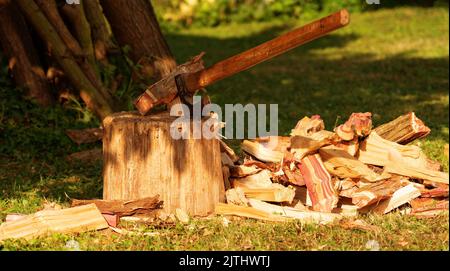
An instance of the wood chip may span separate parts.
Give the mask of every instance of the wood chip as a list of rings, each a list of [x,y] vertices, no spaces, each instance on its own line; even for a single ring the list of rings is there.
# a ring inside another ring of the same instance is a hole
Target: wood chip
[[[401,144],[406,144],[411,142],[417,139],[422,138],[428,135],[431,130],[418,118],[416,116],[414,112],[410,112],[397,118],[385,124],[379,126],[374,129],[375,132],[383,138],[388,140],[394,142]]]
[[[380,214],[384,214],[388,213],[398,207],[409,202],[414,199],[420,196],[420,190],[415,187],[413,187],[415,186],[411,184],[397,190],[390,198],[383,201],[379,204],[377,206],[373,211],[376,213]]]

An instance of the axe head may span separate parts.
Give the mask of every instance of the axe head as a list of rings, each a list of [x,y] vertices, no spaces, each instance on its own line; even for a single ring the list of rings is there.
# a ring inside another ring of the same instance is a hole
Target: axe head
[[[174,71],[159,81],[149,87],[135,100],[134,104],[140,114],[145,115],[154,107],[161,104],[168,104],[181,94],[187,94],[183,80],[181,75],[188,73],[193,73],[198,71],[204,69],[202,58],[204,54],[203,52],[186,63],[178,66],[177,66]]]

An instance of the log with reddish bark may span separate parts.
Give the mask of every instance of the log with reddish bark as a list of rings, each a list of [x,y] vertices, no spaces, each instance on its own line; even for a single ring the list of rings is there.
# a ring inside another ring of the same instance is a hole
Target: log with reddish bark
[[[409,112],[389,122],[379,126],[374,129],[382,138],[401,144],[406,144],[411,142],[417,139],[422,138],[426,136],[431,132],[430,128],[425,125],[422,120],[416,117],[415,112]]]
[[[29,31],[25,21],[22,15],[17,8],[15,3],[8,0],[0,0],[0,44],[4,54],[8,60],[8,67],[11,72],[16,85],[25,89],[26,96],[43,106],[48,106],[54,103],[54,98],[49,87],[44,70],[41,65],[39,58]]]

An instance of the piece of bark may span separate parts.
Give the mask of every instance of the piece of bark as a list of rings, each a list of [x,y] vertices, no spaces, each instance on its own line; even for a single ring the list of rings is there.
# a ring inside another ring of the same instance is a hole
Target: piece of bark
[[[281,152],[272,150],[263,146],[263,145],[257,142],[246,140],[244,140],[241,146],[241,149],[245,152],[251,155],[264,162],[272,162],[276,163],[280,162],[283,158],[284,154]]]
[[[237,156],[233,149],[226,144],[226,143],[221,140],[219,140],[220,146],[220,150],[222,153],[226,153],[234,163],[238,161],[239,161],[239,156]]]
[[[315,223],[326,224],[331,223],[342,218],[342,216],[338,214],[332,213],[327,213],[312,211],[301,211],[297,209],[290,207],[276,205],[268,203],[255,199],[249,199],[249,202],[252,207],[256,209],[270,213],[279,215],[283,217],[295,219],[305,223]]]
[[[221,161],[223,166],[227,166],[229,167],[234,166],[234,163],[232,159],[224,152],[222,152],[221,155]]]
[[[95,204],[88,204],[88,205],[58,210],[44,210],[28,216],[17,221],[7,222],[0,225],[0,241],[13,238],[22,238],[29,239],[45,235],[49,233],[79,233],[87,231],[104,229],[109,227],[104,218]]]
[[[245,206],[241,206],[230,204],[218,203],[215,208],[215,213],[219,215],[231,215],[250,218],[261,220],[277,222],[283,222],[289,220],[284,217],[277,215],[272,214],[268,212],[256,209],[256,208]]]
[[[412,214],[427,213],[425,212],[434,211],[442,211],[449,210],[449,203],[448,199],[444,200],[438,200],[430,198],[415,198],[417,199],[413,199],[410,203],[412,208]],[[434,212],[437,213],[439,212]]]
[[[415,187],[411,184],[408,185],[403,187],[394,192],[390,198],[383,201],[378,204],[373,210],[373,212],[380,214],[384,214],[388,213],[396,208],[400,207],[402,205],[407,203],[416,198],[420,196],[420,190]]]
[[[325,129],[325,126],[323,121],[320,117],[319,115],[315,115],[310,118],[305,116],[305,117],[298,121],[294,129],[293,128],[290,135],[293,136],[299,135],[300,136],[308,136],[312,134]]]
[[[332,143],[335,133],[324,130],[320,131],[307,136],[295,136],[291,137],[290,146],[290,152],[293,153],[295,160],[299,161],[307,155],[315,153],[319,149],[324,146]]]
[[[163,203],[163,202],[159,200],[159,196],[157,196],[144,198],[136,200],[131,200],[127,201],[123,200],[101,200],[97,199],[91,200],[81,200],[73,199],[71,205],[72,207],[85,205],[94,203],[97,206],[101,213],[105,213],[114,214],[118,215],[119,217],[124,216],[128,216],[136,214],[150,213],[157,209],[160,209]]]
[[[284,202],[291,203],[295,196],[295,190],[292,186],[286,187],[280,184],[273,183],[271,187],[255,188],[241,187],[246,197],[250,199],[256,199],[269,202],[277,202],[279,203]]]
[[[251,175],[256,174],[262,170],[262,169],[254,165],[252,166],[239,165],[237,166],[233,166],[229,168],[230,172],[230,176],[235,178],[239,178],[244,177]]]
[[[364,163],[379,166],[385,166],[394,160],[403,164],[407,164],[412,167],[427,168],[428,165],[427,158],[419,147],[411,145],[403,145],[381,138],[376,132],[372,132],[365,140],[361,142],[357,159]]]
[[[66,135],[74,142],[79,145],[87,143],[91,143],[96,142],[101,140],[103,136],[103,129],[99,128],[86,128],[88,129],[74,130],[72,129],[66,130]]]
[[[377,174],[373,171],[366,165],[342,149],[338,149],[333,146],[328,146],[320,149],[319,152],[322,159],[326,168],[331,174],[340,178],[362,179],[368,182],[376,182],[389,177],[388,175],[383,176]]]
[[[448,197],[449,195],[449,187],[447,186],[445,187],[439,187],[431,189],[422,189],[421,192],[421,197],[427,198],[444,197]]]
[[[352,199],[352,203],[356,205],[360,208],[376,203],[391,196],[399,189],[403,186],[402,182],[398,179],[392,180],[384,180],[379,182],[373,183],[358,189],[352,193],[351,197]]]
[[[431,130],[418,118],[416,116],[414,112],[409,112],[389,122],[379,126],[374,129],[375,132],[383,138],[387,140],[395,142],[401,144],[407,144],[417,139],[422,138],[428,135]]]
[[[344,140],[349,141],[354,139],[354,137],[363,137],[369,135],[371,131],[372,127],[371,112],[367,112],[365,113],[352,113],[348,120],[343,124],[339,126],[335,129],[336,134]]]
[[[319,155],[315,154],[316,155],[309,155],[302,159],[300,166],[300,170],[304,178],[308,193],[311,199],[313,209],[316,211],[327,212],[331,212],[336,206],[338,201],[338,197],[336,192],[331,181],[331,176],[327,171]]]
[[[415,167],[397,162],[392,162],[384,167],[386,172],[400,175],[405,176],[412,178],[424,180],[432,182],[440,183],[449,185],[449,177],[448,173],[430,170],[422,168]]]
[[[235,187],[237,188],[228,189],[225,194],[227,203],[237,205],[244,206],[248,206],[248,201],[244,193],[244,190],[240,187]]]
[[[230,175],[230,168],[227,166],[222,166],[222,170],[224,185],[225,190],[227,190],[231,188]]]
[[[69,161],[81,161],[85,163],[91,163],[95,162],[100,161],[103,159],[103,152],[101,148],[94,148],[96,149],[82,151],[70,154],[66,159]]]

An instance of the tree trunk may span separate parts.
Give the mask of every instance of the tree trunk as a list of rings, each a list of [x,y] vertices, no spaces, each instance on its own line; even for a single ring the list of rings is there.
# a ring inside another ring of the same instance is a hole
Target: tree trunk
[[[16,2],[19,6],[24,14],[44,41],[49,44],[53,55],[59,64],[64,70],[66,75],[74,86],[80,91],[80,96],[86,104],[88,108],[94,112],[101,120],[113,112],[113,107],[110,101],[106,99],[86,76],[64,42],[59,36],[57,31],[47,19],[41,11],[34,1],[24,0],[16,0]]]
[[[66,17],[70,23],[81,48],[83,54],[87,59],[91,66],[95,68],[96,66],[96,60],[94,55],[94,51],[93,42],[91,36],[91,28],[85,14],[83,6],[84,6],[84,1],[79,4],[64,4],[61,10]]]
[[[121,47],[128,45],[131,49],[130,55],[131,60],[142,67],[140,72],[144,77],[144,79],[159,79],[168,74],[176,67],[176,63],[172,54],[163,36],[158,23],[152,6],[149,0],[99,0],[102,6],[106,17],[110,24],[115,37]]]
[[[86,16],[90,24],[92,32],[92,38],[94,41],[94,45],[95,55],[98,60],[106,60],[107,55],[108,51],[113,49],[117,49],[112,39],[111,34],[108,28],[108,23],[103,13],[102,9],[98,0],[89,0],[83,2]]]
[[[0,43],[5,55],[8,59],[9,67],[13,75],[13,79],[19,87],[25,88],[27,97],[36,100],[39,105],[46,106],[50,105],[55,101],[51,93],[49,85],[33,44],[33,42],[24,19],[15,5],[8,0],[0,0]]]
[[[103,147],[104,162],[103,173],[104,183],[103,198],[107,200],[130,200],[153,196],[159,194],[164,202],[164,211],[171,213],[180,208],[192,215],[203,216],[213,212],[216,204],[224,199],[224,186],[221,163],[220,145],[218,139],[175,139],[171,137],[170,129],[175,118],[166,113],[148,116],[142,116],[137,113],[125,113],[115,113],[103,121],[104,130]]]

